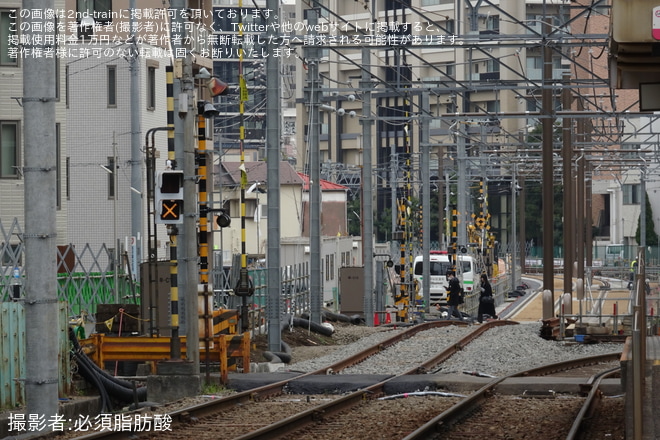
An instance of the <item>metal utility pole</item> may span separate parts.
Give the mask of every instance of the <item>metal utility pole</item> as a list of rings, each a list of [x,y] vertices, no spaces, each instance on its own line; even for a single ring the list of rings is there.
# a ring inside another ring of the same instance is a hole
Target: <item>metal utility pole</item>
[[[517,163],[513,163],[513,173],[511,183],[511,216],[512,220],[511,225],[511,243],[510,247],[511,251],[511,289],[516,291],[517,283],[516,279],[517,277],[516,265],[517,263],[516,259],[517,243],[517,224],[516,220],[517,212],[517,186],[518,188],[517,179]]]
[[[543,238],[543,289],[552,292],[553,299],[552,303],[554,308],[553,232],[553,213],[554,209],[553,190],[553,125],[554,120],[553,115],[552,64],[552,50],[546,38],[549,31],[549,25],[544,24],[542,54],[543,61],[542,80],[542,163],[543,167],[542,174]],[[547,310],[543,309],[543,318],[553,317],[554,310]]]
[[[431,187],[430,176],[430,157],[429,132],[430,114],[429,91],[424,91],[421,96],[421,102],[422,116],[420,122],[420,126],[421,170],[423,192],[422,197],[422,225],[423,235],[422,239],[423,259],[423,278],[426,282],[423,283],[423,290],[424,312],[429,314],[430,310],[430,274],[430,198]]]
[[[182,159],[184,176],[183,188],[184,198],[184,211],[182,245],[183,256],[179,260],[183,267],[186,275],[182,291],[184,292],[186,327],[186,358],[193,363],[193,374],[197,375],[200,371],[199,358],[199,338],[198,285],[197,220],[197,197],[195,159],[195,123],[197,106],[194,100],[194,83],[192,71],[192,53],[187,49],[183,64],[183,77],[181,83],[181,98],[186,100],[186,111],[183,115],[183,155]]]
[[[457,134],[457,207],[458,213],[457,236],[457,243],[459,247],[467,246],[467,194],[468,196],[467,183],[468,174],[467,165],[466,135],[458,124]],[[457,271],[457,276],[460,274]]]
[[[192,375],[199,375],[199,343],[197,288],[198,271],[197,266],[197,249],[196,226],[197,212],[195,164],[195,144],[194,133],[196,113],[196,105],[193,101],[194,88],[192,70],[192,57],[190,51],[187,47],[184,59],[174,59],[175,64],[181,63],[181,78],[175,77],[175,90],[178,83],[179,94],[175,96],[175,114],[174,118],[175,134],[174,138],[176,161],[184,173],[183,189],[184,199],[183,224],[178,237],[174,233],[172,238],[177,245],[178,283],[178,292],[182,294],[178,299],[179,313],[181,319],[179,328],[180,334],[186,336],[186,358],[192,362]],[[173,23],[181,33],[185,33],[184,15],[187,5],[186,0],[172,0],[171,5],[174,15]],[[180,41],[185,41],[185,35],[181,35]],[[173,338],[175,333],[173,328]]]
[[[308,58],[309,106],[310,118],[308,141],[309,149],[309,184],[310,206],[309,212],[310,232],[310,280],[311,296],[310,300],[311,310],[310,316],[311,322],[321,323],[322,288],[321,281],[321,263],[320,214],[321,206],[320,199],[321,195],[320,188],[319,106],[320,102],[320,79],[318,61],[319,61],[318,48],[307,48]],[[308,10],[308,23],[313,30],[318,22],[318,15],[317,2],[313,1],[313,8]]]
[[[130,0],[129,4],[130,14],[130,37],[132,41],[132,46],[129,59],[130,83],[131,141],[131,233],[135,240],[135,255],[131,258],[132,270],[135,279],[140,280],[140,262],[142,258],[142,249],[141,234],[143,222],[142,185],[142,162],[143,156],[141,150],[140,99],[140,88],[139,83],[140,79],[139,49],[135,32],[135,16],[134,12],[136,5],[136,0]]]
[[[362,224],[364,279],[364,309],[367,326],[374,326],[374,288],[373,277],[374,269],[373,230],[373,220],[372,161],[372,129],[374,122],[371,116],[371,75],[370,71],[371,59],[369,47],[362,47],[362,76],[360,86],[360,91],[362,98],[362,108],[363,118],[359,121],[362,125],[362,148],[363,158],[362,181],[362,194],[361,198],[362,208],[361,216]]]
[[[24,135],[24,197],[25,231],[22,238],[25,246],[25,315],[28,323],[25,332],[27,350],[25,376],[26,414],[47,420],[58,414],[58,346],[58,332],[53,330],[53,323],[58,315],[56,244],[57,156],[56,121],[55,116],[56,62],[53,58],[28,56],[22,59],[23,69],[23,94],[22,98]],[[36,46],[33,42],[47,42],[46,34],[57,28],[54,18],[47,18],[45,14],[40,27],[37,22],[41,20],[31,16],[31,26],[24,32],[25,42],[24,47],[44,51],[48,48],[42,44]],[[24,0],[22,4],[25,11],[50,10],[54,8],[54,0]]]
[[[572,165],[573,165],[572,122],[572,118],[564,117],[562,127],[562,141],[563,194],[564,199],[563,204],[563,210],[564,224],[563,233],[564,255],[564,283],[563,293],[572,294],[573,264],[575,260],[575,244],[574,235],[575,215],[574,204],[575,200],[574,191]],[[571,108],[571,90],[567,85],[562,92],[562,105],[564,110],[567,111]],[[571,306],[573,301],[569,301],[564,312],[568,314],[572,313]],[[568,83],[568,78],[565,78],[565,82]]]
[[[576,216],[577,219],[576,224],[577,231],[576,232],[577,270],[575,274],[576,278],[584,280],[585,256],[585,249],[586,245],[585,240],[585,167],[586,158],[583,149],[577,161],[577,176],[576,183],[577,187],[576,196],[576,207],[577,211]],[[578,121],[578,127],[583,127]]]
[[[281,233],[280,216],[280,179],[279,175],[281,126],[280,121],[280,85],[279,62],[280,58],[269,56],[266,60],[267,85],[266,120],[267,179],[268,189],[267,193],[268,227],[267,242],[267,270],[268,288],[267,307],[268,329],[268,345],[270,351],[281,351],[281,312],[280,289],[281,283],[280,260],[280,237]],[[278,11],[277,14],[270,13],[267,18],[268,36],[278,37],[277,28],[275,24],[275,16],[279,16],[279,4],[278,0],[267,0],[267,9],[271,11]],[[274,50],[278,43],[276,38],[268,38],[270,51]]]

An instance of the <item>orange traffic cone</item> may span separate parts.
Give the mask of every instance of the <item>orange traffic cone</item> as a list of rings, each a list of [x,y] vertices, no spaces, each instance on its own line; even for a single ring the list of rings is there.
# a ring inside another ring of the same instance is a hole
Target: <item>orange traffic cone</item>
[[[380,325],[379,320],[379,314],[380,313],[376,312],[374,314],[374,326],[378,326]]]

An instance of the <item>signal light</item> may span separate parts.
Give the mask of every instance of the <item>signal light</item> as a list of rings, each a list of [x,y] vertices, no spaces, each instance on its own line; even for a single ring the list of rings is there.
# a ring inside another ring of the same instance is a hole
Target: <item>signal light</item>
[[[183,224],[183,209],[184,205],[183,194],[183,171],[177,170],[168,170],[160,173],[158,177],[158,184],[156,194],[156,206],[158,210],[156,218],[156,223],[161,224]]]
[[[220,209],[218,215],[216,219],[216,223],[220,228],[224,228],[230,226],[231,220],[230,216],[227,213],[224,209]]]

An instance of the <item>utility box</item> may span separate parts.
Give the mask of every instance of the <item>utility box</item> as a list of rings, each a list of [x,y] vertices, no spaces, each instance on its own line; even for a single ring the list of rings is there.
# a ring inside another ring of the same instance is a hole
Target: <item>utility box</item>
[[[142,263],[140,268],[141,280],[141,315],[146,319],[142,322],[141,335],[162,336],[171,337],[170,300],[171,280],[170,275],[172,264],[170,261],[158,261],[150,263]]]
[[[345,314],[364,314],[364,267],[343,267],[339,269],[339,293],[340,313]]]
[[[611,4],[611,15],[612,39],[618,43],[652,43],[657,41],[654,31],[655,23],[655,9],[658,5],[657,0],[613,0]]]

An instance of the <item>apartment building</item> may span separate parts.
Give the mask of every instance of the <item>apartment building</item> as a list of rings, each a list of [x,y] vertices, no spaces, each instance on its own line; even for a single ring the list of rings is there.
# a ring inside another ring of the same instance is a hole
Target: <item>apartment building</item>
[[[623,133],[603,137],[598,130],[591,135],[591,145],[609,151],[626,142],[637,147],[651,142],[633,134],[634,127],[649,127],[641,119],[611,116],[626,109],[635,111],[636,90],[612,90],[607,69],[607,42],[611,17],[608,4],[590,8],[590,2],[503,0],[486,4],[456,0],[364,1],[348,2],[325,0],[320,3],[317,33],[321,101],[310,105],[321,105],[319,144],[324,179],[332,175],[359,185],[356,175],[362,164],[362,151],[371,148],[378,214],[392,207],[392,190],[402,197],[408,184],[417,198],[426,184],[420,177],[421,114],[429,117],[432,185],[444,186],[446,194],[455,193],[461,178],[465,178],[465,210],[462,224],[471,223],[470,214],[483,209],[472,193],[484,184],[489,194],[490,229],[502,244],[509,241],[512,218],[512,180],[522,179],[529,185],[540,182],[542,164],[540,160],[540,113],[544,112],[542,91],[546,85],[553,90],[548,106],[555,115],[554,150],[561,151],[562,109],[583,112],[590,101],[593,114],[587,129],[609,124]],[[618,241],[633,244],[641,197],[634,171],[627,171],[624,186],[621,179],[599,173],[600,183],[594,177],[594,222],[608,242]],[[299,165],[303,170],[309,159],[308,121],[311,96],[303,92],[310,82],[306,69],[298,69],[298,127]],[[361,74],[367,68],[371,84],[371,114],[363,115]],[[371,145],[363,145],[362,124],[366,118],[374,122]],[[562,91],[566,88],[573,93],[572,104],[562,106]],[[371,46],[369,66],[363,64],[361,46]],[[572,142],[588,145],[582,138],[575,127]],[[296,16],[307,17],[306,4],[299,4]],[[422,108],[422,95],[428,94],[429,108]],[[313,54],[302,43],[303,59]],[[556,168],[556,182],[561,175],[561,168]]]
[[[0,242],[10,245],[5,252],[18,247],[21,241],[19,234],[23,232],[25,227],[24,208],[24,118],[22,105],[23,93],[23,61],[19,52],[19,41],[20,33],[19,24],[22,20],[29,24],[29,17],[21,16],[20,12],[22,3],[18,1],[2,0],[0,4],[0,194],[0,223],[3,227]],[[55,125],[57,180],[56,199],[57,244],[65,244],[68,240],[67,220],[68,206],[65,191],[65,180],[66,158],[68,153],[66,111],[65,106],[65,62],[61,59],[52,57],[57,77],[52,95],[55,99]],[[2,267],[16,262],[10,255],[2,254]],[[64,8],[64,1],[55,1],[56,8]]]
[[[148,229],[157,228],[158,258],[165,258],[169,255],[167,234],[163,225],[148,225],[147,204],[148,186],[146,145],[154,147],[156,158],[156,173],[163,170],[172,144],[172,134],[164,129],[175,121],[174,108],[168,119],[168,89],[167,68],[185,58],[185,52],[178,48],[183,43],[175,37],[181,30],[175,23],[177,18],[158,1],[140,1],[132,14],[127,1],[101,2],[81,2],[69,1],[66,8],[77,11],[76,20],[67,27],[67,38],[72,40],[71,47],[78,50],[66,63],[67,105],[69,152],[66,162],[67,174],[66,187],[69,204],[68,228],[71,242],[78,246],[89,245],[92,251],[103,247],[127,251],[133,262],[138,263],[146,258]],[[209,54],[211,21],[210,2],[189,2],[188,16],[184,17],[185,41],[193,55],[193,75],[197,75],[202,67],[212,70]],[[203,100],[206,92],[202,79],[195,81],[195,95]],[[131,27],[135,30],[135,43],[131,38]],[[93,19],[86,27],[85,17]],[[135,167],[139,168],[136,180]]]

